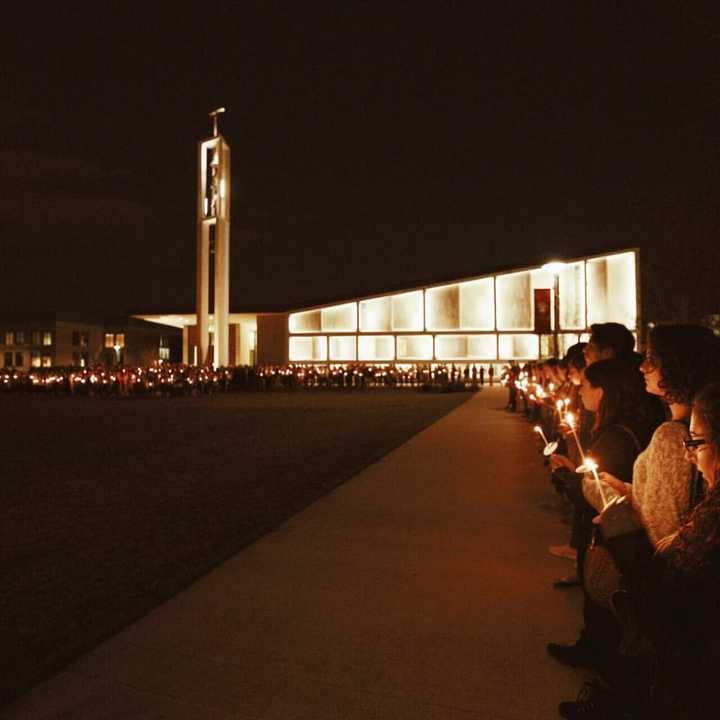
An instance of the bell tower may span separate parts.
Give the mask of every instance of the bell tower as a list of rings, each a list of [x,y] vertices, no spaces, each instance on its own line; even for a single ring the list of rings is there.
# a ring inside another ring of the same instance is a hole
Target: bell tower
[[[230,192],[230,147],[218,130],[218,121],[225,108],[221,107],[209,113],[212,123],[212,136],[198,143],[197,249],[196,278],[197,355],[195,362],[200,365],[212,363],[215,367],[229,364],[229,292]]]

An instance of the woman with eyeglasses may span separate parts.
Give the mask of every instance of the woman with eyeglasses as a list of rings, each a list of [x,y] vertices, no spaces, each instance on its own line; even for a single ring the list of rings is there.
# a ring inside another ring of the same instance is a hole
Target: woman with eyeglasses
[[[686,458],[683,442],[687,437],[693,397],[704,386],[720,377],[720,342],[708,327],[694,325],[663,325],[652,328],[648,337],[648,346],[640,369],[643,373],[647,392],[660,397],[668,408],[670,419],[657,428],[648,447],[637,459],[634,466],[632,486],[607,473],[601,473],[600,477],[618,493],[630,496],[642,518],[651,540],[656,545],[676,530],[702,495],[702,486],[697,480],[691,464]],[[587,499],[598,509],[603,509],[598,493]]]
[[[681,526],[657,547],[651,541],[646,528],[637,529],[641,521],[629,502],[614,502],[597,518],[607,545],[628,580],[629,593],[633,601],[629,620],[651,651],[654,663],[645,665],[646,672],[635,676],[636,685],[631,692],[625,687],[624,698],[631,698],[633,716],[683,720],[710,717],[717,702],[717,671],[720,663],[720,482],[720,382],[706,386],[693,401],[689,435],[684,441],[686,459],[701,472],[707,493]]]
[[[624,496],[639,517],[650,541],[655,548],[662,548],[679,528],[702,495],[702,486],[688,457],[683,442],[688,439],[693,397],[707,384],[720,379],[720,342],[708,328],[692,325],[655,326],[649,334],[647,351],[640,367],[647,392],[660,397],[667,407],[670,418],[656,429],[649,444],[634,462],[631,485],[607,472],[601,472],[600,477],[605,485],[605,500],[615,501]],[[583,691],[577,702],[561,703],[560,712],[563,717],[584,717],[589,708],[609,704],[611,708],[615,700],[592,682]],[[599,511],[603,510],[603,502],[595,483],[586,483],[584,487],[585,499]],[[630,586],[634,585],[632,566],[623,568],[623,582]],[[616,683],[621,672],[610,678]],[[637,601],[634,592],[632,602]]]

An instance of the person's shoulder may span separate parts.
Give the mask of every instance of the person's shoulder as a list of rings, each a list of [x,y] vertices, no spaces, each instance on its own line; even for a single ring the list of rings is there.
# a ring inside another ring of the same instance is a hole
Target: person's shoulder
[[[688,433],[687,426],[681,422],[672,420],[668,420],[659,425],[655,432],[655,436],[661,438],[685,438]]]

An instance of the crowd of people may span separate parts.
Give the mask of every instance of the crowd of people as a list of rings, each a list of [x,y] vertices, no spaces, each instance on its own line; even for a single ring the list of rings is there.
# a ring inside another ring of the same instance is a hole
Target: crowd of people
[[[595,324],[588,342],[571,346],[564,358],[508,368],[502,378],[508,389],[508,411],[524,411],[536,434],[550,481],[558,493],[568,527],[568,544],[549,547],[550,553],[573,560],[576,572],[555,581],[556,588],[579,587],[583,594],[583,628],[575,644],[550,642],[546,648],[552,659],[567,666],[588,668],[595,672],[574,701],[561,701],[558,711],[563,718],[603,719],[640,718],[668,719],[705,718],[713,714],[716,675],[720,664],[720,459],[720,340],[710,329],[696,325],[659,325],[650,329],[643,354],[636,353],[634,335],[621,324]]]
[[[34,368],[26,373],[16,368],[0,369],[0,393],[123,397],[152,396],[166,397],[211,395],[217,392],[291,390],[306,388],[355,388],[398,387],[445,390],[475,389],[487,382],[493,384],[494,368],[475,364],[456,365],[449,363],[394,365],[358,364],[317,365],[295,364],[280,366],[265,366],[201,367],[161,362],[149,367],[99,366],[80,368]]]

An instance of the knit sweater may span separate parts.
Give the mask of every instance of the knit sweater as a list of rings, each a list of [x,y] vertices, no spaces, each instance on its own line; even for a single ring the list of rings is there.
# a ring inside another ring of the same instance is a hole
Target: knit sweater
[[[689,510],[691,481],[693,474],[693,466],[684,459],[683,439],[687,437],[687,428],[682,422],[668,421],[660,425],[655,432],[648,446],[637,458],[634,464],[632,490],[634,499],[642,515],[649,537],[654,544],[677,530]]]

